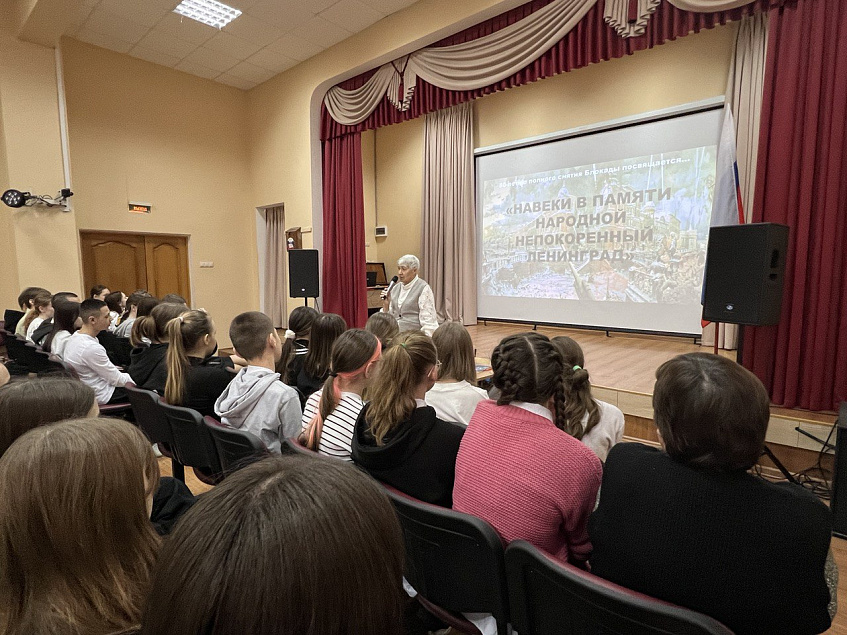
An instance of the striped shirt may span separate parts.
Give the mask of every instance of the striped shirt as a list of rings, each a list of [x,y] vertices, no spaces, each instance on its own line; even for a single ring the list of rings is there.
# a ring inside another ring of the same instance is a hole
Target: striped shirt
[[[357,418],[364,405],[360,395],[349,392],[342,392],[340,402],[324,422],[319,445],[319,453],[351,462],[351,446]],[[305,431],[309,424],[318,411],[322,390],[318,390],[309,397],[304,409],[302,421],[302,426]]]

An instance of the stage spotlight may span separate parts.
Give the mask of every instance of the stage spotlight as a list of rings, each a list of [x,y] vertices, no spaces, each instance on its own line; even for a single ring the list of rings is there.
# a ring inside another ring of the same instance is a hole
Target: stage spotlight
[[[3,193],[2,200],[4,204],[12,208],[19,208],[25,205],[28,199],[32,198],[30,192],[23,192],[13,189],[9,189]]]

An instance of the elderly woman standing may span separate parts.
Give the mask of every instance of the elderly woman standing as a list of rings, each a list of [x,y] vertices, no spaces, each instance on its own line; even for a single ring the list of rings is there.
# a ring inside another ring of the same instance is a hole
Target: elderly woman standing
[[[430,337],[438,326],[434,296],[431,288],[425,281],[418,277],[420,262],[416,256],[408,254],[401,257],[397,262],[398,268],[399,287],[395,285],[390,294],[384,294],[382,311],[390,314],[397,320],[400,331],[420,330]]]

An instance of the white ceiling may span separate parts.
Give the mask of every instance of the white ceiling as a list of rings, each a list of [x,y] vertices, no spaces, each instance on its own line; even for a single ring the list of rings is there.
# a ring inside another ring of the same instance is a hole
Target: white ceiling
[[[64,34],[79,40],[246,90],[252,88],[283,71],[362,30],[386,16],[414,3],[417,0],[221,0],[244,12],[221,31],[172,12],[180,0],[82,0],[85,7],[78,24],[72,25]]]

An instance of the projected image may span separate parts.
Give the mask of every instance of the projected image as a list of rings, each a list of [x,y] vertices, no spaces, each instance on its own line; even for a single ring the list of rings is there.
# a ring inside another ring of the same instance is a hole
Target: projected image
[[[544,298],[595,301],[699,305],[715,182],[716,146],[704,146],[691,149],[484,181],[481,202],[481,291],[483,295],[522,298]]]

